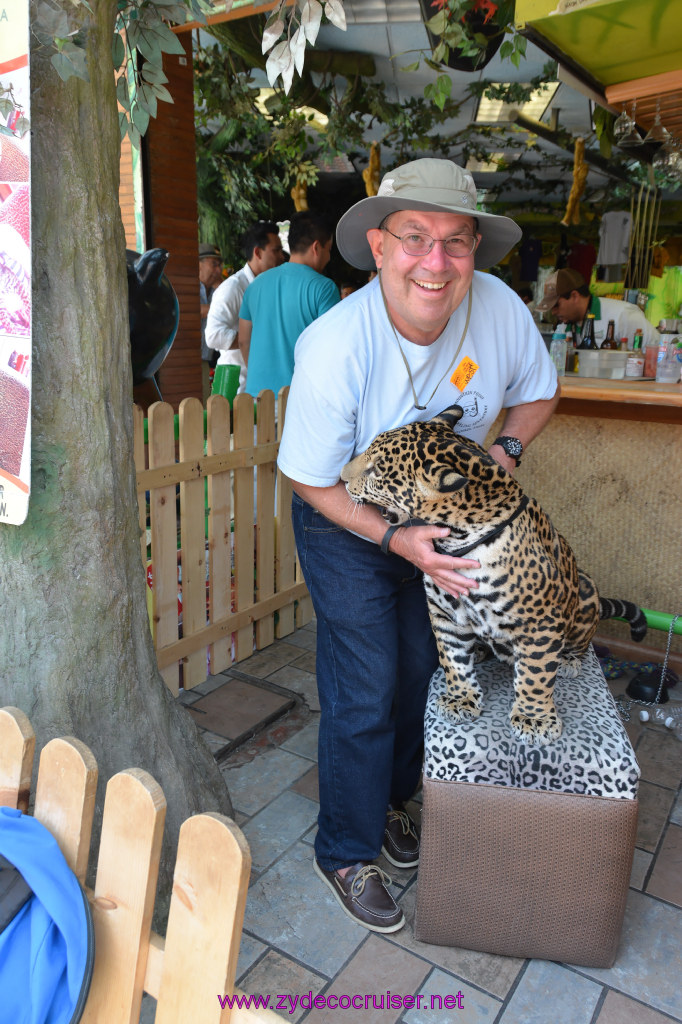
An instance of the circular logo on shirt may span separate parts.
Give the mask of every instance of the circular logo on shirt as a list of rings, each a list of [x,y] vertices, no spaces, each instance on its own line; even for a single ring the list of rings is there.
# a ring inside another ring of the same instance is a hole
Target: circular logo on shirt
[[[484,397],[480,392],[472,390],[468,390],[460,396],[457,403],[463,410],[463,414],[457,426],[458,432],[464,432],[469,429],[474,429],[482,425],[486,420],[488,409],[487,403]]]

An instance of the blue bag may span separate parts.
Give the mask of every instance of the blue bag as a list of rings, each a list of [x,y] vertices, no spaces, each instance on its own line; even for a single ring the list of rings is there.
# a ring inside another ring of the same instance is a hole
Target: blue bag
[[[94,930],[87,896],[66,861],[51,833],[37,820],[13,808],[0,807],[0,1024],[74,1024],[81,1019],[88,993],[94,961]]]

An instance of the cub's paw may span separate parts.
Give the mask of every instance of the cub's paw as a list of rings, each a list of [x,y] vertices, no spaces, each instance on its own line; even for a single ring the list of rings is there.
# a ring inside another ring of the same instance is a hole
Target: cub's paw
[[[449,722],[454,723],[475,719],[480,716],[482,697],[473,693],[465,696],[453,697],[446,695],[439,696],[436,701],[439,714]]]
[[[571,678],[575,678],[580,674],[582,667],[582,658],[577,655],[570,655],[562,659],[561,665],[564,676]]]
[[[532,716],[518,712],[511,712],[510,719],[512,731],[521,739],[531,744],[536,745],[555,742],[561,735],[562,731],[562,725],[561,721],[556,713],[540,716]]]

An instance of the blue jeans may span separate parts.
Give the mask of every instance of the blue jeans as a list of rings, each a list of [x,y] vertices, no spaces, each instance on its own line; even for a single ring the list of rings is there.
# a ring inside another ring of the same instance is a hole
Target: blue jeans
[[[292,515],[299,558],[317,616],[317,679],[321,708],[319,743],[320,809],[315,847],[318,863],[328,871],[375,858],[380,854],[388,804],[406,801],[418,786],[422,765],[424,712],[429,680],[439,661],[427,609],[422,574],[414,565],[395,555],[382,553],[378,546],[337,526],[294,494]]]

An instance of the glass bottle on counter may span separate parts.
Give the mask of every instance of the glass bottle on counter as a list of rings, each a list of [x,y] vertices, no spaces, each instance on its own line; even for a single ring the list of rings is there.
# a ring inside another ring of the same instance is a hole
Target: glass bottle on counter
[[[575,361],[576,361],[575,348],[575,341],[573,332],[569,326],[566,332],[566,349],[565,372],[568,373],[576,372]]]
[[[653,339],[647,342],[644,351],[644,376],[648,378],[655,378],[656,374],[656,368],[660,347],[659,341]],[[635,333],[640,335],[640,346],[643,332],[639,331]]]
[[[595,318],[594,314],[588,314],[584,324],[578,349],[584,349],[597,350],[598,346],[596,342],[595,331]]]
[[[644,367],[645,363],[644,354],[642,350],[642,332],[639,328],[635,333],[633,343],[633,349],[629,354],[626,362],[625,377],[636,378],[644,376]]]
[[[550,357],[554,363],[557,371],[558,376],[563,376],[565,372],[567,343],[566,342],[566,336],[564,331],[557,329],[554,333],[550,344],[549,353]]]
[[[609,320],[606,335],[600,347],[607,350],[618,350],[618,344],[615,337],[615,320]]]

